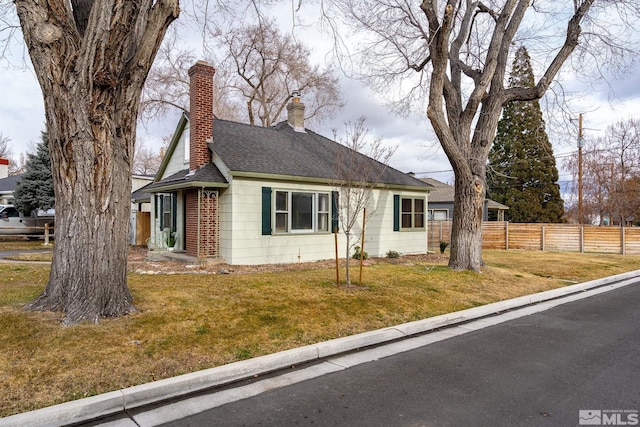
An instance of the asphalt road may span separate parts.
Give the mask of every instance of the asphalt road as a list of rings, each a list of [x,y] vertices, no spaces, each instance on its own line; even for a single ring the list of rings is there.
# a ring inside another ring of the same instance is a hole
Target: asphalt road
[[[463,335],[285,387],[264,392],[254,397],[223,405],[191,417],[165,424],[171,426],[578,426],[580,410],[590,410],[589,419],[593,415],[612,425],[636,425],[640,408],[640,285],[636,284]]]

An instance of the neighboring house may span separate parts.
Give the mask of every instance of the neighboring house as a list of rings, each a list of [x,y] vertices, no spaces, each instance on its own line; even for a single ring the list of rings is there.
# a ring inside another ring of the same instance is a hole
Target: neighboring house
[[[4,158],[0,158],[0,205],[4,205],[13,204],[13,190],[15,187],[14,179],[9,177],[8,173],[9,169],[9,160]]]
[[[0,179],[5,178],[9,175],[9,160],[4,158],[0,157]]]
[[[335,243],[332,231],[336,223],[336,189],[338,159],[343,158],[348,148],[304,128],[304,106],[296,96],[288,107],[288,120],[268,128],[215,119],[213,115],[213,67],[199,60],[190,70],[190,115],[183,114],[154,182],[144,190],[152,194],[151,249],[166,249],[170,236],[176,237],[175,249],[197,258],[219,258],[230,264],[253,264],[286,263],[335,258]],[[380,256],[391,250],[407,253],[426,253],[427,239],[425,213],[430,186],[417,179],[359,154],[358,160],[384,170],[372,193],[369,210],[375,213],[368,218],[366,233],[366,251],[373,256]],[[344,236],[339,234],[340,257],[344,257]]]
[[[132,194],[131,198],[132,206],[131,205],[132,212],[150,212],[150,193],[145,191],[145,187],[153,183],[155,175],[134,175],[132,177]]]
[[[142,240],[143,244],[145,239],[149,237],[149,220],[147,219],[146,224],[138,225],[139,212],[147,212],[147,217],[149,217],[150,207],[150,195],[146,192],[146,199],[143,192],[139,191],[139,189],[151,183],[154,177],[152,176],[132,175],[132,203],[131,208],[132,212],[131,223],[131,233],[130,240],[133,245],[137,242],[136,237],[138,234],[138,240]],[[0,205],[14,205],[14,193],[18,183],[22,176],[22,174],[6,176],[2,173],[8,173],[8,161],[0,157]],[[2,168],[6,165],[6,169]]]
[[[455,190],[453,186],[431,178],[421,178],[422,181],[434,187],[429,196],[428,219],[436,221],[449,221],[453,219],[453,214]],[[500,221],[504,221],[504,212],[510,208],[490,199],[485,199],[483,211],[483,221],[487,221],[491,218]]]
[[[151,195],[145,191],[145,187],[151,184],[154,179],[154,175],[132,175],[131,215],[130,220],[130,243],[136,245],[144,245],[150,236],[150,214],[151,210],[150,199]]]
[[[0,179],[0,204],[5,205],[14,205],[14,192],[21,175],[11,175]]]

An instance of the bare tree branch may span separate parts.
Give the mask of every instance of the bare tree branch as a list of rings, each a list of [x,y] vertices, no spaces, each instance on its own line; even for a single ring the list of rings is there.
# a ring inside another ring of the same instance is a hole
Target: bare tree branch
[[[336,13],[345,16],[342,21],[359,43],[359,48],[349,52],[351,62],[365,65],[358,70],[363,79],[379,92],[388,93],[393,84],[406,88],[396,102],[396,109],[424,108],[427,102],[427,116],[454,170],[456,195],[454,218],[454,228],[450,266],[455,268],[479,270],[482,264],[480,230],[481,212],[485,194],[486,161],[503,105],[510,100],[532,100],[542,97],[572,54],[577,51],[575,68],[579,70],[587,64],[581,60],[589,59],[596,67],[626,66],[632,62],[631,50],[637,50],[631,41],[637,32],[631,18],[640,16],[640,5],[630,0],[605,1],[577,0],[573,3],[538,0],[533,7],[529,0],[493,0],[484,2],[469,0],[424,0],[417,4],[401,0],[334,0]],[[538,46],[540,78],[532,88],[505,88],[507,71],[515,49],[524,40],[530,40]],[[604,57],[607,61],[597,61],[596,56]]]

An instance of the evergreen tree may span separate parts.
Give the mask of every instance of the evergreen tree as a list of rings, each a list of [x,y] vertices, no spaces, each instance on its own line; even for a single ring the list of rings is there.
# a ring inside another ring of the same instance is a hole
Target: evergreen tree
[[[538,100],[531,101],[512,101],[505,105],[502,117],[498,124],[496,137],[489,155],[487,178],[488,197],[509,207],[505,214],[505,219],[512,222],[558,223],[563,221],[563,204],[558,183],[558,172],[552,148],[545,130],[545,125]],[[509,86],[529,88],[534,86],[535,82],[529,55],[524,47],[520,47],[516,53],[509,81]]]
[[[25,166],[25,172],[21,177],[14,192],[15,206],[27,216],[33,211],[38,209],[45,210],[53,208],[55,204],[51,166],[49,151],[48,136],[46,132],[41,132],[41,141],[36,148],[36,153],[29,153]]]

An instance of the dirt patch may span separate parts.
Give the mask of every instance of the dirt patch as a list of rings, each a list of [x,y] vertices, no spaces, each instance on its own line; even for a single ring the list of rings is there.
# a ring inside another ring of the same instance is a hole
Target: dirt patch
[[[194,263],[171,261],[147,261],[147,249],[143,247],[132,247],[129,252],[129,270],[135,272],[144,274],[247,274],[326,269],[335,268],[335,260],[326,260],[311,262],[281,264],[245,265],[231,265],[224,263],[203,262],[199,263]],[[441,263],[448,261],[448,256],[437,254],[419,254],[415,255],[404,255],[398,258],[371,258],[364,261],[364,265],[386,264],[403,265],[409,265],[426,262]],[[357,268],[359,260],[351,260],[350,266]],[[346,260],[340,259],[339,264],[343,268]]]

